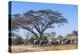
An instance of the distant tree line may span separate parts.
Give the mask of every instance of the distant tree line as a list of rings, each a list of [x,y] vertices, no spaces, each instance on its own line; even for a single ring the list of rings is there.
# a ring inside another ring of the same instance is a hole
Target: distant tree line
[[[12,36],[12,45],[22,45],[20,44],[26,45],[33,44],[34,39],[35,40],[38,40],[40,38],[34,35],[29,39],[27,37],[24,39],[20,36]],[[56,38],[52,38],[52,40],[56,41],[54,40],[63,40],[64,38],[68,39],[65,37],[67,37],[71,38],[69,37],[74,36],[77,38],[78,33],[77,31],[73,31],[72,33],[65,36],[60,35]],[[49,38],[46,36],[42,36],[44,37],[42,38],[47,40]],[[79,41],[77,39],[75,41]],[[72,36],[70,36],[70,35],[71,35]]]

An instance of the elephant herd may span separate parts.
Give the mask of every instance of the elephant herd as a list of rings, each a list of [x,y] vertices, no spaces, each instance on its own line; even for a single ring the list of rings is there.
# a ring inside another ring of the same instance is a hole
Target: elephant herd
[[[43,39],[44,40],[34,40],[33,43],[33,47],[37,47],[44,46],[50,46],[54,45],[55,46],[60,45],[64,45],[71,44],[71,40],[65,39],[63,41],[59,40],[53,41],[52,39],[51,41]]]

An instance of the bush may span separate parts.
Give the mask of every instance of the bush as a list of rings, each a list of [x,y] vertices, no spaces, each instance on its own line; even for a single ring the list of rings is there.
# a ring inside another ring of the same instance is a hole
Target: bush
[[[19,36],[15,38],[12,38],[12,45],[20,45],[24,43],[23,39],[21,39],[23,38]]]
[[[29,39],[25,39],[24,41],[24,45],[32,44]]]

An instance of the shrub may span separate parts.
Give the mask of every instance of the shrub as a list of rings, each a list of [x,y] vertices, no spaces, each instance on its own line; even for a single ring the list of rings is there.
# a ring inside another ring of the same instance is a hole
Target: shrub
[[[20,45],[24,43],[23,38],[19,36],[18,37],[12,38],[12,45]]]

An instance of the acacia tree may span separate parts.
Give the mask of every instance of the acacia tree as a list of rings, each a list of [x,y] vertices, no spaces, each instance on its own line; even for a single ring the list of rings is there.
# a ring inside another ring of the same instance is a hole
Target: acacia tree
[[[20,28],[20,27],[29,31],[35,35],[36,37],[40,37],[41,40],[44,32],[44,31],[50,28],[54,28],[55,23],[56,24],[60,25],[61,24],[67,23],[68,22],[67,19],[65,19],[63,15],[60,13],[56,11],[48,10],[40,10],[36,11],[30,10],[22,14],[16,14],[12,15],[11,19],[12,18],[14,19],[11,21],[11,25],[12,29],[15,28]],[[36,29],[37,32],[35,32]]]
[[[72,33],[77,36],[78,36],[78,31],[74,30]]]

